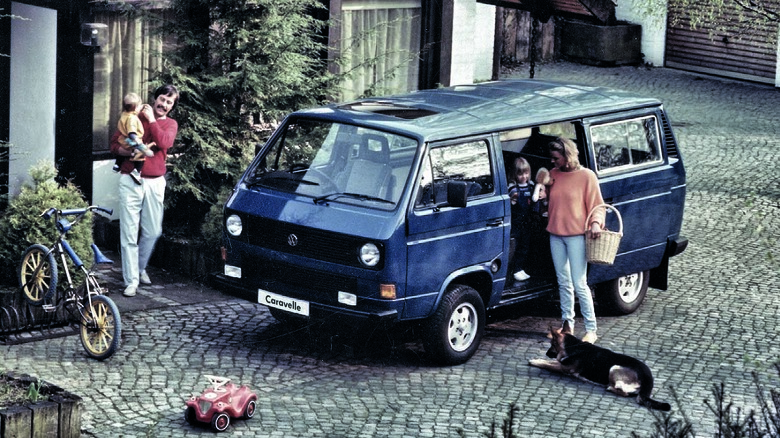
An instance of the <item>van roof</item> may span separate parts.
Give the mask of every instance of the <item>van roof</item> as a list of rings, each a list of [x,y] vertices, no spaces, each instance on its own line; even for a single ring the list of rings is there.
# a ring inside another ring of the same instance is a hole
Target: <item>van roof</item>
[[[606,88],[530,79],[522,80],[505,80],[427,90],[422,90],[402,95],[368,98],[296,112],[297,115],[323,116],[343,122],[403,133],[429,141],[511,129],[515,128],[576,119],[629,109],[661,105],[660,101],[623,91]]]

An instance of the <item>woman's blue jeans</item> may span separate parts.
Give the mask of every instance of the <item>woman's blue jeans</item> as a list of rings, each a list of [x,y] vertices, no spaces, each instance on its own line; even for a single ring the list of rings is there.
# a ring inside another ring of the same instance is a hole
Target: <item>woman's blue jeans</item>
[[[563,322],[567,321],[573,331],[575,312],[575,294],[580,303],[580,308],[584,321],[586,331],[595,333],[597,329],[596,317],[591,292],[587,284],[587,263],[585,245],[585,235],[567,236],[559,236],[550,234],[550,241],[551,252],[559,288],[560,302]]]

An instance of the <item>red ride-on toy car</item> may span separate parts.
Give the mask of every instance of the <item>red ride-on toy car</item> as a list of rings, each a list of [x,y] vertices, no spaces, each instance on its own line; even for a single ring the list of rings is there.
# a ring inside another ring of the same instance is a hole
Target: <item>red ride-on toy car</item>
[[[210,423],[212,429],[216,432],[223,432],[229,427],[231,418],[240,418],[249,419],[255,415],[257,395],[245,385],[239,387],[230,382],[229,378],[209,375],[205,375],[212,386],[205,389],[201,395],[192,397],[186,402],[185,419],[189,424]]]

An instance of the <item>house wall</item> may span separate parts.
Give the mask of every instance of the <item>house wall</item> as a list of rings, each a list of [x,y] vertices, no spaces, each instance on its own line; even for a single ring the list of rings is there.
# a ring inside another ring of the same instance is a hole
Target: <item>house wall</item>
[[[441,84],[446,85],[470,84],[476,81],[488,80],[492,77],[493,55],[493,46],[495,35],[495,6],[478,3],[473,0],[450,0],[444,2],[442,17],[442,55]]]
[[[21,18],[11,20],[10,87],[9,128],[9,193],[12,197],[18,195],[23,184],[30,181],[29,168],[41,160],[45,159],[53,162],[55,156],[56,86],[57,10],[50,9],[12,2],[11,13]]]
[[[476,3],[476,13],[474,19],[475,32],[472,36],[476,45],[477,51],[473,59],[474,65],[474,77],[475,81],[482,81],[491,80],[493,73],[493,65],[496,19],[496,7],[480,3]]]
[[[615,12],[617,19],[642,25],[642,37],[641,50],[644,56],[644,62],[649,63],[655,66],[664,66],[665,56],[667,14],[666,2],[663,2],[664,7],[657,11],[657,14],[648,14],[637,8],[636,3],[641,3],[634,0],[621,0],[617,5]]]
[[[706,5],[698,4],[689,5],[679,1],[670,0],[668,10],[671,24],[667,30],[665,66],[673,68],[769,84],[776,84],[778,73],[778,50],[776,38],[780,29],[776,21],[764,21],[761,14],[746,7],[737,6],[718,9],[710,16],[710,10]],[[694,26],[694,16],[703,20]]]

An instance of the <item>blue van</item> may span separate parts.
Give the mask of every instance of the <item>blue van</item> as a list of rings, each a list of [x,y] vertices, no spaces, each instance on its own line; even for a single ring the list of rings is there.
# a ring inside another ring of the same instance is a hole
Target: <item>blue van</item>
[[[610,89],[532,80],[509,80],[421,91],[399,96],[371,98],[295,112],[288,116],[255,157],[224,206],[225,245],[223,250],[224,268],[217,280],[252,301],[267,306],[276,319],[291,324],[306,319],[326,319],[335,324],[413,322],[425,328],[421,333],[426,351],[437,363],[452,365],[466,362],[479,346],[488,314],[502,307],[544,296],[557,297],[557,288],[544,225],[531,235],[531,279],[516,283],[508,269],[512,245],[507,173],[517,156],[527,158],[534,176],[540,167],[551,168],[546,145],[559,135],[573,139],[579,145],[582,164],[597,173],[605,201],[617,208],[624,222],[624,233],[614,265],[590,265],[589,277],[599,309],[623,315],[637,310],[649,287],[666,290],[669,258],[683,252],[688,241],[680,235],[686,191],[686,174],[670,122],[660,101]],[[607,215],[607,229],[617,230],[617,214]]]

